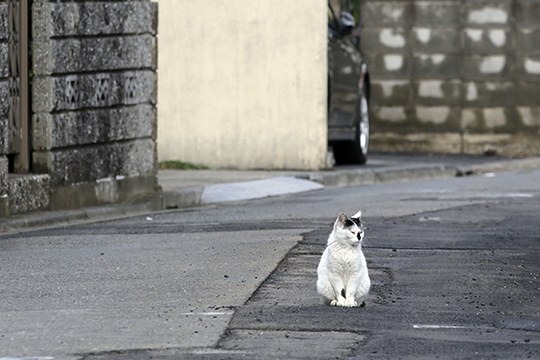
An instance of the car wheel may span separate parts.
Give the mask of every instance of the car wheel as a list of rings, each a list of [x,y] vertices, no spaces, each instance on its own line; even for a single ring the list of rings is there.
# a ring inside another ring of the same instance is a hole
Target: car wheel
[[[355,137],[354,141],[338,142],[334,144],[334,154],[337,164],[365,164],[367,161],[369,142],[370,124],[369,107],[369,102],[367,96],[366,91],[364,90],[360,99],[355,117],[356,124]]]

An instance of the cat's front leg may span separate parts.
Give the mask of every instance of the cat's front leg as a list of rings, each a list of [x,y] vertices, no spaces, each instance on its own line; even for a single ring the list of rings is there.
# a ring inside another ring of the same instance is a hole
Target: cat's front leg
[[[346,302],[345,293],[345,287],[344,283],[341,278],[342,277],[336,276],[335,275],[330,277],[330,282],[334,292],[335,298],[331,301],[330,305],[335,306],[345,306],[345,300]]]
[[[366,273],[360,273],[355,276],[350,278],[347,283],[347,289],[346,294],[347,306],[352,307],[361,306],[365,306],[365,299],[369,290],[370,286],[370,280]]]
[[[361,276],[359,280],[355,295],[354,294],[355,299],[359,306],[364,307],[365,305],[365,301],[366,299],[371,286],[371,282],[366,271],[366,273]]]

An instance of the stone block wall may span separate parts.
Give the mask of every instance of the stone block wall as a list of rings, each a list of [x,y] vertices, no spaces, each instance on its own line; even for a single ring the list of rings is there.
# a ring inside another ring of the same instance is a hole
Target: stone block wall
[[[0,0],[0,216],[9,213],[9,208],[7,189],[8,159],[7,160],[8,135],[8,105],[9,97],[8,74],[8,45],[7,41],[8,33],[8,9],[7,4],[4,0]]]
[[[540,40],[540,0],[482,0],[474,1],[452,0],[363,0],[361,8],[362,39],[361,44],[371,73],[372,93],[372,146],[381,150],[481,153],[486,151],[509,155],[540,155]]]
[[[0,217],[44,208],[61,209],[126,201],[157,191],[156,133],[157,49],[157,4],[147,0],[72,1],[56,0],[32,0],[28,15],[31,23],[30,46],[31,123],[30,128],[31,158],[30,173],[11,174],[8,156],[8,114],[10,102],[8,55],[8,6],[6,0],[0,0]]]
[[[149,0],[114,1],[58,1],[34,0],[32,6],[33,71],[32,90],[32,141],[33,145],[32,170],[50,174],[52,191],[51,196],[51,207],[66,208],[120,201],[154,191],[156,186],[156,131],[157,5]]]

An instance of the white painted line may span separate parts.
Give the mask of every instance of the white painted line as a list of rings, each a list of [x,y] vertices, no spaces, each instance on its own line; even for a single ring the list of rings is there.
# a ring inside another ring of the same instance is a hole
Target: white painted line
[[[440,222],[441,220],[441,218],[439,217],[430,217],[424,216],[419,219],[419,222]]]
[[[414,329],[463,329],[470,328],[470,327],[454,325],[444,325],[426,324],[414,324],[412,325]]]
[[[54,357],[46,356],[37,356],[35,357],[25,357],[21,358],[11,357],[1,357],[0,360],[54,360]]]
[[[235,350],[217,349],[213,349],[209,348],[207,349],[201,349],[193,350],[192,353],[196,355],[217,355],[238,354],[242,355],[249,354],[251,353],[249,351],[241,350]]]
[[[227,311],[219,312],[215,311],[217,312],[200,312],[194,313],[196,312],[189,312],[183,313],[180,315],[193,316],[223,316],[230,315],[234,314],[234,311]]]

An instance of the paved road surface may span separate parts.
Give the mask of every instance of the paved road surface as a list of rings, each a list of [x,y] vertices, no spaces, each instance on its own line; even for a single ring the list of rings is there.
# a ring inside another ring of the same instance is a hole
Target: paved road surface
[[[158,214],[112,222],[0,236],[0,253],[2,268],[0,315],[0,357],[38,357],[99,359],[198,358],[410,358],[538,358],[540,354],[540,282],[540,171],[519,171],[485,176],[377,185],[353,188],[331,188],[310,193],[253,202]],[[365,251],[374,285],[366,308],[350,309],[323,307],[315,291],[315,268],[334,219],[341,210],[353,213],[362,208],[368,226]]]

